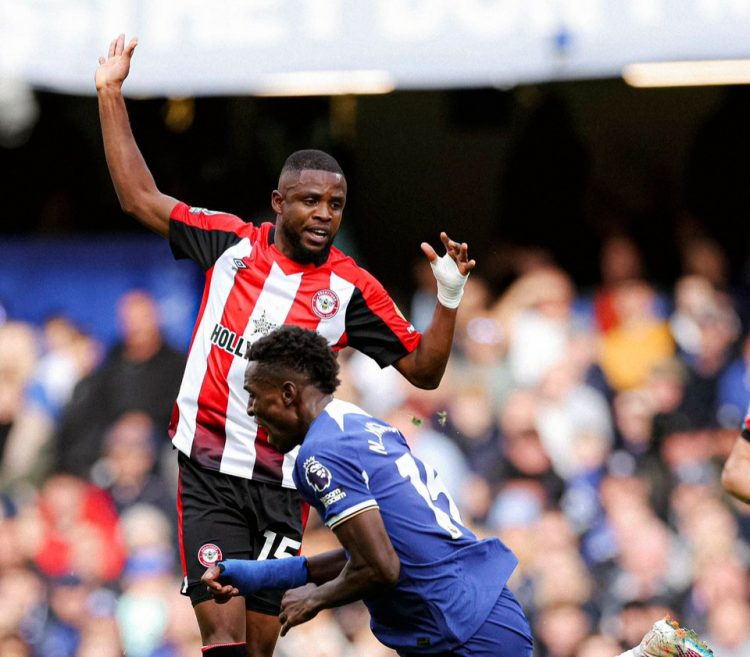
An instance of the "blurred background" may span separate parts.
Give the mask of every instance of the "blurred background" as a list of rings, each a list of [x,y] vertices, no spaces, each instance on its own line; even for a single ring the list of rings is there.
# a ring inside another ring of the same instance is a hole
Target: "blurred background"
[[[97,58],[120,31],[140,38],[125,91],[135,136],[161,190],[194,205],[233,212],[254,223],[271,219],[270,195],[285,157],[296,148],[322,148],[339,159],[349,180],[349,197],[338,245],[376,275],[419,329],[428,324],[435,298],[433,278],[418,248],[422,240],[437,244],[440,230],[468,243],[478,262],[460,309],[454,356],[440,390],[420,393],[358,354],[342,353],[344,384],[340,394],[401,428],[416,453],[443,473],[469,525],[481,534],[501,536],[522,558],[513,585],[535,627],[537,657],[611,657],[637,642],[654,620],[668,611],[706,636],[721,657],[750,657],[749,558],[750,510],[723,495],[717,477],[750,399],[750,135],[749,0],[462,2],[436,0],[145,2],[0,0],[0,160],[4,209],[0,240],[0,655],[181,657],[198,653],[200,641],[188,601],[180,597],[174,509],[175,459],[165,432],[202,288],[202,275],[191,263],[173,261],[167,244],[120,211],[104,162],[93,83]],[[278,643],[279,657],[390,656],[371,636],[363,606],[353,605],[321,616]],[[332,535],[313,525],[302,548],[309,553],[330,548]]]

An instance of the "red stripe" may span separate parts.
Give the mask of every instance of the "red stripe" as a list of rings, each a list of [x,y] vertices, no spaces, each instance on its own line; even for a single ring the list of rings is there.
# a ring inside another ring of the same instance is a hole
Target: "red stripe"
[[[213,344],[209,353],[206,375],[202,384],[198,399],[198,411],[196,419],[196,433],[191,456],[195,457],[198,462],[210,468],[218,470],[226,439],[226,414],[229,392],[228,373],[235,356]],[[271,259],[255,258],[250,268],[240,270],[235,274],[234,284],[225,303],[221,320],[222,326],[238,335],[243,334],[272,265]]]
[[[297,294],[284,323],[288,325],[293,325],[312,330],[316,330],[321,320],[313,310],[313,297],[319,290],[330,289],[331,270],[327,268],[320,268],[303,274]],[[340,310],[345,312],[345,307]]]
[[[202,653],[204,653],[215,648],[228,647],[232,647],[247,646],[246,642],[240,642],[236,643],[228,643],[212,644],[204,646],[201,649]]]
[[[255,443],[256,457],[253,473],[253,478],[265,481],[271,481],[278,482],[282,481],[283,475],[282,467],[284,458],[283,454],[270,445],[267,432],[264,428],[258,427]]]
[[[301,508],[302,529],[304,533],[308,521],[311,507],[307,502],[302,499],[300,500]]]
[[[184,542],[183,519],[183,509],[182,494],[183,488],[182,473],[180,469],[178,476],[178,484],[176,502],[177,513],[178,541],[183,577],[187,577],[187,571]]]

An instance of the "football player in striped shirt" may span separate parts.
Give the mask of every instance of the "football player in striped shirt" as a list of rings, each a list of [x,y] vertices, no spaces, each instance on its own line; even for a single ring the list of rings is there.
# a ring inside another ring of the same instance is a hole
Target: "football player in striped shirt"
[[[280,591],[259,591],[218,606],[200,579],[206,567],[224,558],[277,559],[298,553],[307,509],[293,486],[295,451],[283,455],[268,442],[267,432],[246,414],[248,396],[243,387],[247,350],[256,340],[282,325],[295,325],[316,331],[336,350],[349,345],[370,356],[383,367],[392,365],[411,383],[424,389],[438,386],[450,354],[457,309],[467,277],[476,264],[468,256],[468,247],[440,234],[446,252],[441,258],[429,244],[421,244],[438,282],[438,301],[430,326],[421,334],[402,316],[381,283],[333,245],[346,202],[347,182],[336,160],[322,151],[299,151],[288,157],[270,201],[276,221],[253,225],[229,213],[191,207],[159,191],[132,135],[122,90],[137,42],[121,35],[111,42],[108,55],[100,58],[95,78],[106,159],[122,209],[168,240],[176,257],[193,259],[205,272],[204,292],[170,426],[180,470],[178,497],[179,535],[184,578],[182,593],[190,596],[201,631],[205,657],[234,656],[271,657],[279,630]]]

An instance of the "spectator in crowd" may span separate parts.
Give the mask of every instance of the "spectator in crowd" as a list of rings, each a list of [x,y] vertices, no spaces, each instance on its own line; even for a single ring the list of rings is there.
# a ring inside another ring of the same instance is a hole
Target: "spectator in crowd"
[[[75,386],[81,378],[91,373],[99,362],[99,343],[83,332],[69,319],[61,315],[53,315],[43,323],[41,349],[42,353],[25,390],[24,401],[8,434],[0,470],[0,486],[6,488],[25,484],[40,485],[55,466],[55,446],[52,439],[64,408],[70,400]]]
[[[157,439],[155,427],[152,418],[142,411],[130,411],[121,416],[107,431],[104,437],[101,458],[97,460],[92,469],[92,481],[109,493],[119,514],[138,504],[146,504],[154,506],[170,516],[174,516],[175,506],[174,494],[156,468],[157,460]]]
[[[742,421],[750,394],[750,334],[744,336],[739,345],[739,353],[726,367],[718,380],[717,395],[717,413],[720,426],[728,428],[736,428]]]
[[[93,583],[113,582],[120,576],[125,557],[116,508],[104,491],[85,481],[68,474],[55,474],[46,481],[40,492],[39,504],[36,510],[38,516],[37,535],[34,542],[33,560],[40,571],[48,577],[59,577],[74,573],[86,582]]]
[[[529,390],[518,389],[511,394],[500,417],[500,425],[502,433],[501,443],[504,466],[501,480],[504,486],[511,484],[533,491],[538,495],[542,506],[557,505],[564,491],[564,481],[554,470],[552,461],[541,440],[538,427],[538,419],[539,399],[537,394]]]
[[[538,384],[548,369],[558,363],[566,352],[575,324],[572,305],[574,292],[572,281],[566,273],[556,268],[545,268],[530,272],[514,282],[497,303],[494,311],[497,319],[508,337],[508,361],[513,381],[519,386],[533,386]]]
[[[127,293],[118,301],[118,316],[122,340],[110,350],[101,366],[90,375],[79,382],[62,418],[56,440],[58,469],[85,478],[91,477],[91,469],[102,451],[102,438],[108,427],[125,413],[131,411],[142,411],[152,418],[154,426],[165,432],[169,421],[169,409],[178,391],[185,362],[185,356],[167,344],[159,326],[158,308],[153,298],[146,292],[135,290]]]
[[[618,391],[636,388],[644,385],[653,366],[673,355],[674,345],[666,320],[658,314],[655,290],[644,281],[631,280],[620,284],[613,292],[613,303],[618,319],[618,325],[603,335],[601,339],[601,364],[608,381],[613,388]]]
[[[600,332],[605,334],[610,330],[618,326],[621,320],[620,312],[615,303],[616,290],[622,285],[637,280],[644,280],[645,274],[645,267],[643,254],[635,241],[629,236],[622,234],[614,234],[605,239],[602,245],[599,258],[600,285],[593,295],[593,313],[596,326]]]
[[[33,327],[22,322],[8,321],[0,325],[0,455],[3,459],[9,435],[23,408],[25,393],[38,361],[38,344]]]

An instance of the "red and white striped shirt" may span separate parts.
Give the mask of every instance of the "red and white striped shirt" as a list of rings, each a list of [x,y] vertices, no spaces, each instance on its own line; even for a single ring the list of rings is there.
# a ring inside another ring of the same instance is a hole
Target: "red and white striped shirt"
[[[228,474],[293,488],[292,471],[296,450],[284,456],[270,445],[264,432],[247,413],[248,396],[244,388],[247,345],[285,323],[315,330],[326,338],[335,351],[349,345],[368,355],[385,368],[416,348],[422,336],[399,312],[390,296],[374,277],[334,247],[324,265],[300,264],[286,257],[273,244],[274,227],[270,222],[255,226],[234,215],[195,208],[179,203],[171,213],[169,240],[175,257],[192,259],[207,272],[204,291],[189,350],[186,367],[168,430],[175,446],[203,467]]]

